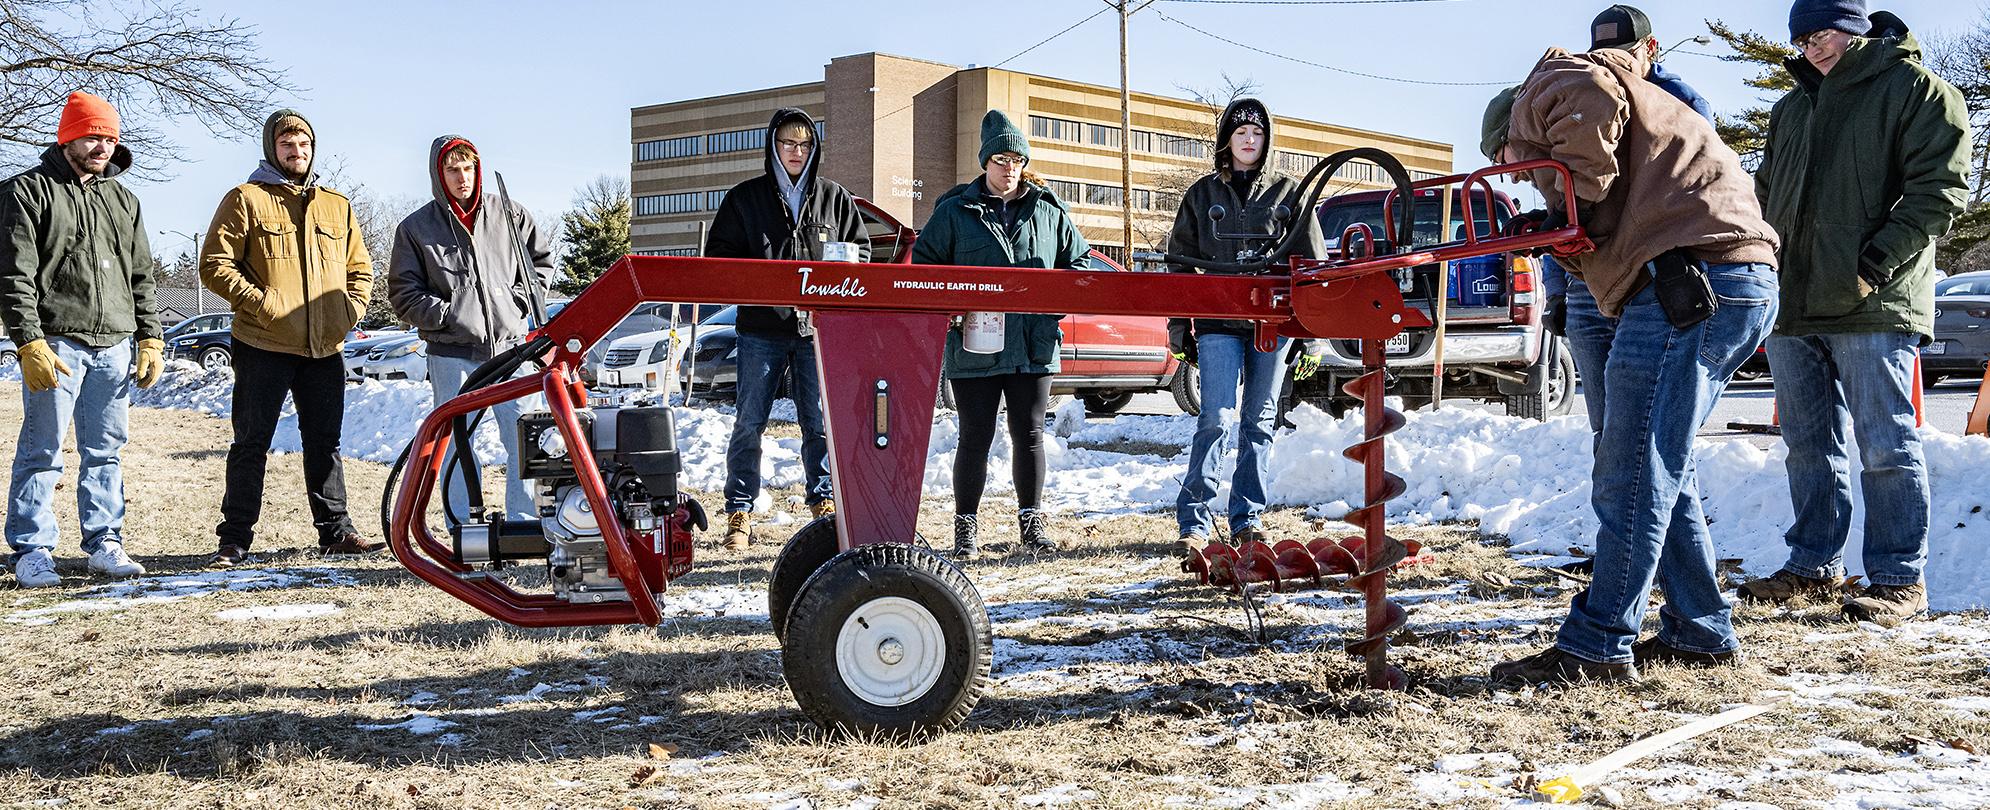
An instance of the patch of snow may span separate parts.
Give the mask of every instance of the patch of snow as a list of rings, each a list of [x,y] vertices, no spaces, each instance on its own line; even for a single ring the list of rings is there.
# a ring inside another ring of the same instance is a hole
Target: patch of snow
[[[333,614],[342,610],[339,606],[330,604],[285,604],[227,609],[214,613],[215,617],[229,621],[284,620],[316,617]]]
[[[63,614],[82,612],[112,612],[209,596],[224,591],[244,592],[301,587],[336,587],[352,585],[357,581],[350,573],[334,568],[310,567],[285,569],[236,569],[135,578],[87,589],[75,599],[46,607],[13,612],[4,618],[5,622],[32,625],[46,624]]]
[[[458,726],[456,722],[433,716],[424,712],[416,712],[407,719],[399,723],[383,724],[357,724],[359,730],[372,732],[402,730],[418,736],[428,736]]]
[[[1052,807],[1087,802],[1098,798],[1096,791],[1080,788],[1076,783],[1067,783],[1046,789],[1040,792],[1019,797],[1018,801],[1025,807]]]
[[[1298,783],[1231,787],[1221,786],[1208,786],[1204,788],[1211,796],[1172,795],[1163,799],[1162,804],[1168,807],[1226,808],[1309,808],[1347,802],[1371,796],[1372,792],[1366,789],[1352,786],[1332,775],[1321,775],[1307,782]]]

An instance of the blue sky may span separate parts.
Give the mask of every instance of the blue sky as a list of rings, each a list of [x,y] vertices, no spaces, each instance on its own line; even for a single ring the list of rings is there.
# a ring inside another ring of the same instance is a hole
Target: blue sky
[[[577,188],[599,174],[627,176],[629,108],[636,106],[820,79],[822,66],[835,56],[878,50],[961,65],[998,63],[1102,7],[1096,0],[1016,0],[1007,3],[907,2],[610,3],[356,1],[330,5],[195,0],[204,14],[231,17],[258,27],[264,55],[285,66],[304,93],[291,103],[314,119],[321,156],[342,161],[346,176],[381,194],[427,199],[426,148],[439,133],[461,133],[479,144],[489,167],[505,173],[513,197],[544,216],[564,211]],[[1387,5],[1225,5],[1165,1],[1133,18],[1132,86],[1141,91],[1178,95],[1177,85],[1213,87],[1222,73],[1255,80],[1274,112],[1456,143],[1461,169],[1475,164],[1480,115],[1494,88],[1428,86],[1381,81],[1300,65],[1206,38],[1156,16],[1157,11],[1216,34],[1290,56],[1357,71],[1433,81],[1517,81],[1547,46],[1587,47],[1587,21],[1607,3],[1563,0],[1443,0]],[[195,126],[172,131],[191,159],[170,180],[132,183],[143,201],[156,252],[170,258],[187,249],[186,239],[157,232],[203,230],[223,192],[246,177],[261,151],[253,139],[221,140]],[[1005,67],[1107,85],[1117,85],[1116,16],[1107,12]],[[1779,36],[1786,36],[1787,2],[1648,1],[1643,4],[1665,44],[1704,32],[1707,17]],[[1754,103],[1754,93],[1740,83],[1749,69],[1677,52],[1668,61],[1725,114]],[[1983,11],[1969,0],[1898,0],[1887,4],[1921,35],[1967,28]],[[1688,45],[1681,51],[1719,52],[1719,46]]]

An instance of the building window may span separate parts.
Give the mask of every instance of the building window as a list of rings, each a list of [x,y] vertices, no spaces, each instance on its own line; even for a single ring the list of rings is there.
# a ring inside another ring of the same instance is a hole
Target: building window
[[[1146,210],[1152,210],[1154,206],[1154,194],[1152,190],[1136,188],[1132,190],[1133,207],[1137,209]]]
[[[1117,148],[1120,144],[1120,128],[1092,124],[1086,124],[1086,141],[1089,145]]]
[[[723,190],[705,191],[706,202],[705,203],[706,210],[710,210],[715,211],[719,210],[727,191]]]
[[[1091,184],[1086,184],[1085,189],[1086,194],[1085,202],[1090,205],[1116,207],[1120,207],[1122,203],[1122,188],[1118,186],[1110,186]]]
[[[1420,181],[1444,176],[1438,173],[1416,170],[1410,170],[1409,172],[1413,181]]]
[[[1136,130],[1130,133],[1130,148],[1134,151],[1146,152],[1150,153],[1154,151],[1154,133]]]
[[[1279,171],[1295,177],[1303,176],[1321,162],[1323,158],[1311,155],[1280,150],[1276,152],[1276,166]]]
[[[710,134],[705,137],[706,152],[714,154],[764,149],[766,141],[765,127]]]
[[[632,251],[634,255],[645,256],[698,256],[697,248],[667,248],[665,249],[649,249]]]
[[[1081,125],[1074,121],[1030,115],[1032,137],[1043,139],[1076,142],[1080,142]]]
[[[686,213],[699,211],[704,192],[686,192],[674,194],[640,196],[635,198],[635,213],[639,216],[651,216]]]
[[[1375,183],[1384,183],[1391,182],[1387,174],[1377,165],[1364,161],[1351,161],[1338,168],[1334,174],[1334,178],[1360,182]]]
[[[640,162],[692,156],[700,154],[701,137],[696,135],[663,140],[647,141],[636,144],[636,160]]]
[[[1072,181],[1054,180],[1045,179],[1044,184],[1055,196],[1068,203],[1078,202],[1081,198],[1082,188],[1080,184]]]
[[[1197,139],[1163,134],[1159,136],[1160,149],[1158,153],[1198,159],[1207,159],[1210,154],[1209,150],[1210,146],[1207,142]]]

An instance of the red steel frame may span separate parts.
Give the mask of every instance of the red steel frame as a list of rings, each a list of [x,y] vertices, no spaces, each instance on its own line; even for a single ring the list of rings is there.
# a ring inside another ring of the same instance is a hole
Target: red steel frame
[[[1293,260],[1286,275],[1205,275],[909,265],[910,232],[900,232],[899,264],[848,264],[797,261],[628,256],[617,262],[534,336],[550,337],[554,347],[541,374],[454,397],[422,421],[393,514],[390,543],[397,558],[418,576],[500,620],[527,626],[657,623],[664,575],[652,572],[611,509],[599,473],[585,463],[574,465],[600,526],[613,570],[632,601],[573,605],[550,595],[523,594],[451,562],[449,548],[433,537],[423,517],[447,449],[452,417],[542,391],[568,447],[588,447],[576,414],[587,394],[576,376],[587,351],[640,303],[661,302],[796,306],[816,313],[818,367],[823,383],[841,547],[913,541],[939,373],[941,348],[949,316],[972,311],[1245,319],[1259,322],[1258,346],[1269,349],[1278,337],[1361,339],[1368,374],[1348,386],[1366,405],[1365,440],[1346,452],[1366,467],[1365,502],[1348,520],[1363,529],[1359,569],[1349,581],[1367,595],[1367,633],[1348,650],[1367,658],[1370,685],[1400,688],[1402,675],[1386,666],[1387,636],[1404,622],[1402,609],[1385,599],[1386,572],[1407,553],[1402,543],[1386,535],[1384,502],[1402,492],[1403,480],[1383,469],[1382,437],[1404,423],[1382,404],[1383,343],[1403,329],[1430,325],[1425,315],[1405,305],[1390,270],[1496,253],[1546,249],[1573,254],[1589,244],[1578,222],[1558,230],[1482,238],[1468,227],[1466,239],[1407,253],[1331,260]],[[1569,212],[1575,203],[1566,167],[1544,160],[1490,167],[1470,174],[1422,181],[1416,187],[1458,182],[1485,184],[1490,175],[1544,169],[1561,172]]]

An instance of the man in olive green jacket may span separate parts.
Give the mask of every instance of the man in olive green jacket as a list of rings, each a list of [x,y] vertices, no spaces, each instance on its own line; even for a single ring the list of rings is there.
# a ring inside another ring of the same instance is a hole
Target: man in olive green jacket
[[[1792,8],[1790,34],[1804,56],[1786,63],[1798,86],[1775,105],[1756,186],[1767,217],[1781,235],[1781,314],[1767,346],[1779,403],[1795,519],[1784,537],[1792,553],[1780,571],[1742,586],[1743,597],[1780,603],[1801,594],[1828,595],[1840,584],[1852,513],[1846,428],[1848,421],[1859,448],[1865,509],[1863,549],[1868,591],[1843,606],[1848,618],[1891,622],[1920,614],[1928,606],[1922,571],[1926,561],[1930,505],[1926,468],[1911,402],[1916,347],[1932,340],[1934,243],[1963,209],[1970,140],[1963,101],[1958,91],[1921,65],[1919,43],[1898,18],[1884,11],[1867,16],[1857,0],[1799,0]]]
[[[58,535],[52,501],[62,474],[62,438],[73,420],[79,458],[78,509],[90,571],[130,577],[145,572],[123,549],[124,498],[119,457],[126,440],[130,384],[149,388],[160,374],[163,344],[154,296],[153,262],[137,198],[114,179],[132,164],[131,152],[121,144],[118,113],[104,99],[78,91],[67,99],[57,131],[57,145],[45,151],[41,164],[0,184],[0,320],[19,347],[24,412],[14,452],[4,527],[17,583],[25,588],[59,586],[52,555]]]
[[[231,329],[236,376],[231,415],[235,436],[229,451],[221,523],[216,527],[220,547],[210,565],[230,568],[245,559],[260,512],[268,450],[287,392],[296,406],[309,505],[322,551],[331,555],[376,552],[385,544],[365,540],[355,531],[347,513],[339,449],[344,409],[343,337],[364,312],[372,284],[372,266],[348,198],[319,184],[313,168],[315,133],[307,119],[292,110],[278,110],[264,122],[264,159],[248,180],[226,193],[207,232],[200,265],[203,284],[231,303],[235,316]]]

